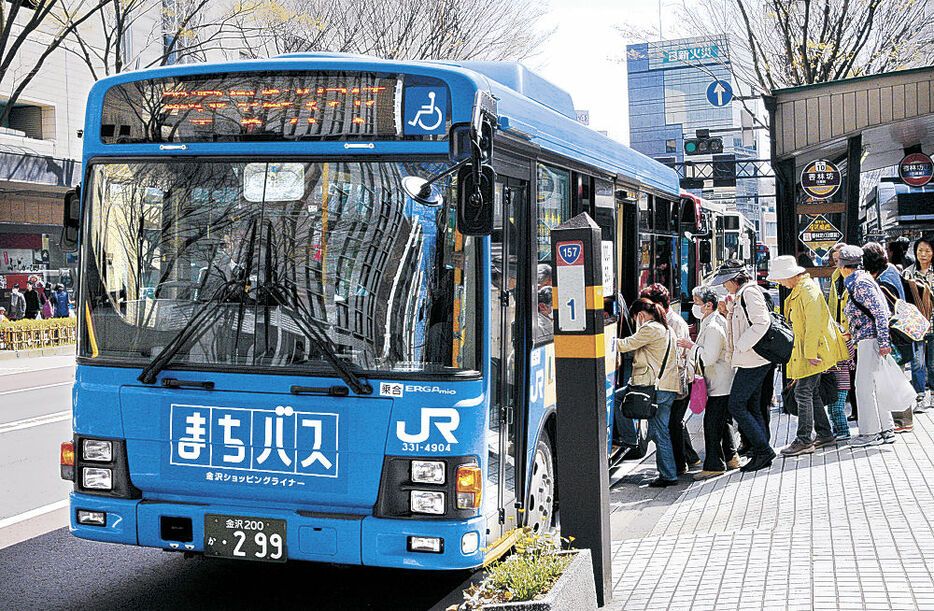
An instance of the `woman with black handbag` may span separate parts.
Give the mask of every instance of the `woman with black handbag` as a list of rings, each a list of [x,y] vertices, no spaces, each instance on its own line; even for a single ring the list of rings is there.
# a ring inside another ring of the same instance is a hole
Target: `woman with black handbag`
[[[728,406],[730,414],[749,440],[751,451],[750,460],[740,468],[743,472],[756,471],[770,466],[776,454],[769,444],[768,427],[761,412],[760,398],[764,377],[774,369],[772,363],[757,353],[754,348],[770,330],[771,320],[765,298],[742,261],[731,259],[724,262],[710,282],[711,286],[724,285],[729,294],[726,299],[728,313],[726,326],[728,342],[731,352],[730,361],[735,370]]]
[[[671,406],[680,389],[680,382],[676,359],[677,348],[674,334],[668,328],[665,311],[660,306],[645,298],[639,298],[629,309],[638,330],[632,336],[616,340],[617,352],[633,352],[633,365],[631,381],[623,403],[623,414],[628,418],[647,419],[649,424],[649,435],[656,445],[656,463],[660,475],[648,485],[654,487],[674,486],[678,481],[669,429]]]

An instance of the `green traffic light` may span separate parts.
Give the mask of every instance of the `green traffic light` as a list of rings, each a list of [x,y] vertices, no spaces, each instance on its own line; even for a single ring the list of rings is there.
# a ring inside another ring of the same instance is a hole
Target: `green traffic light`
[[[690,141],[685,143],[685,151],[688,153],[694,153],[696,150],[697,146],[695,142]]]

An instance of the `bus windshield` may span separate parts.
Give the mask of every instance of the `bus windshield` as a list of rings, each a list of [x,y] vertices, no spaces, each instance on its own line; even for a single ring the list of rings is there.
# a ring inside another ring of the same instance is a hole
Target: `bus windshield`
[[[270,368],[325,374],[332,369],[308,329],[329,339],[339,358],[365,371],[389,372],[452,373],[477,370],[477,242],[454,232],[453,178],[437,185],[446,203],[438,208],[428,208],[405,197],[400,182],[406,175],[429,177],[445,164],[422,162],[375,162],[215,161],[181,160],[150,162],[97,163],[91,168],[87,183],[89,219],[83,278],[90,325],[82,340],[81,356],[104,358],[144,366],[197,317],[191,337],[174,356],[172,364],[183,367]]]
[[[725,246],[724,260],[729,259],[741,259],[739,232],[735,231],[727,231],[724,236],[724,248]]]

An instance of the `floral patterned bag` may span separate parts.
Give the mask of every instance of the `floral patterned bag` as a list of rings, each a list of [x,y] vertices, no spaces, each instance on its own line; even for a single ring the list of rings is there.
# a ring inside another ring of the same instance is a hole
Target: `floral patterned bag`
[[[895,302],[895,312],[890,319],[889,326],[891,331],[905,337],[903,338],[915,342],[922,341],[930,329],[931,325],[917,307],[900,299]]]

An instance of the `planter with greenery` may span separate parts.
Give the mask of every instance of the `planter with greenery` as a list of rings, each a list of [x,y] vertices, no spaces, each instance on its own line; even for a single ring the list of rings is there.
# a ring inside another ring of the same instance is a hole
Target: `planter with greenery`
[[[561,549],[561,540],[556,536],[535,534],[524,528],[518,534],[513,554],[492,564],[486,569],[483,580],[464,591],[465,603],[459,607],[464,610],[505,611],[585,611],[597,608],[591,556],[589,550]]]

